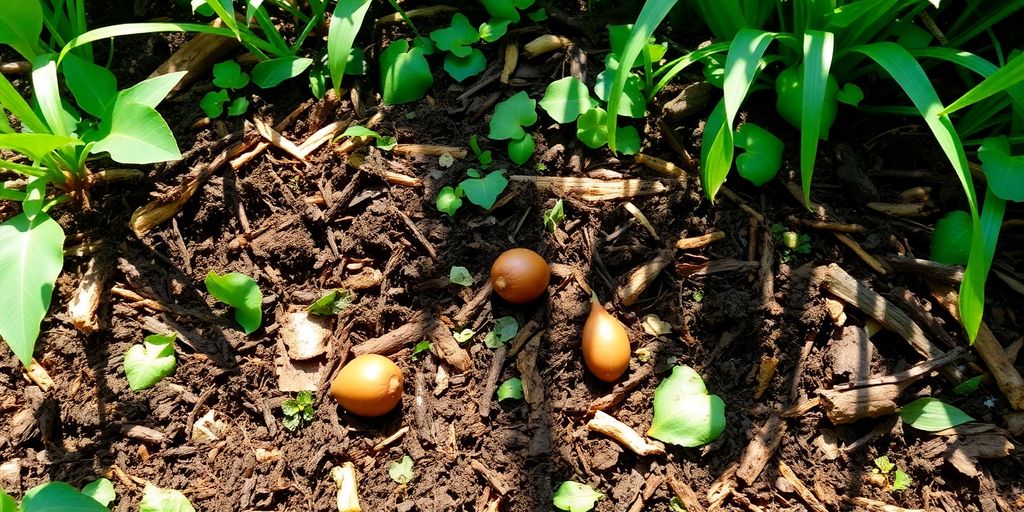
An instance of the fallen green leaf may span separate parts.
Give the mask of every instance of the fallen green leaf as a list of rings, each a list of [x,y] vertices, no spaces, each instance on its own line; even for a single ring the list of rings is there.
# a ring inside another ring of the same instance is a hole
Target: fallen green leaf
[[[565,216],[564,213],[563,199],[558,199],[555,204],[551,209],[545,210],[542,216],[543,222],[546,230],[553,233],[555,231],[555,227],[563,221]]]
[[[485,209],[489,209],[493,206],[497,199],[509,183],[502,170],[495,170],[482,177],[470,177],[460,183],[459,187],[470,202]]]
[[[314,314],[324,316],[331,316],[335,315],[350,305],[355,299],[355,294],[348,290],[340,290],[336,289],[327,293],[319,299],[307,307],[307,311]]]
[[[497,390],[497,395],[499,402],[508,399],[523,399],[522,383],[519,377],[514,377],[507,380],[500,385]]]
[[[127,379],[132,390],[139,391],[152,387],[165,377],[173,373],[176,368],[174,345],[175,335],[163,335],[154,334],[145,337],[143,343],[131,346],[126,352],[124,358],[124,366]]]
[[[388,467],[388,473],[391,479],[400,484],[404,485],[409,483],[414,477],[413,471],[414,463],[411,457],[405,454],[400,460],[391,462]]]
[[[935,398],[927,397],[916,400],[901,408],[900,416],[907,425],[917,429],[932,432],[954,427],[975,420],[973,418],[954,406],[945,403]]]
[[[106,478],[100,478],[91,482],[83,487],[81,493],[90,497],[98,502],[103,506],[108,507],[110,503],[116,499],[116,493],[112,483]]]
[[[572,481],[566,481],[561,483],[554,493],[553,500],[554,506],[560,510],[571,512],[586,512],[592,510],[598,500],[604,498],[604,495],[594,490],[590,486]]]
[[[485,338],[484,342],[487,347],[492,349],[496,349],[503,345],[509,340],[515,337],[518,332],[519,326],[515,318],[510,316],[506,316],[495,319],[493,329]]]
[[[717,396],[709,394],[702,379],[698,373],[688,366],[681,365],[673,368],[671,375],[660,383],[654,393],[654,414],[648,436],[662,441],[686,447],[696,447],[712,442],[720,436],[724,429],[726,423],[724,402]]]
[[[206,276],[205,283],[208,291],[214,298],[235,308],[235,319],[240,324],[247,336],[259,328],[262,320],[262,293],[257,284],[252,278],[236,272],[220,275],[211,270]]]
[[[458,266],[451,266],[449,278],[452,283],[467,287],[471,286],[473,283],[473,278],[472,276],[466,267]]]
[[[195,512],[195,510],[186,496],[179,491],[172,489],[163,489],[147,483],[145,487],[143,497],[139,507],[139,512]]]

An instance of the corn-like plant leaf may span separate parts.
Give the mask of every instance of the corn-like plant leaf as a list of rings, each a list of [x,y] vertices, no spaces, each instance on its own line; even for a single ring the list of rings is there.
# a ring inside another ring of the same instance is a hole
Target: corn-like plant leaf
[[[969,52],[946,47],[936,47],[930,46],[911,50],[911,54],[916,57],[923,57],[940,59],[972,71],[985,78],[989,77],[1001,69],[986,59]],[[1024,84],[1018,83],[1008,86],[1005,90],[1018,109],[1024,110]]]
[[[340,92],[340,86],[354,41],[371,3],[370,0],[339,0],[332,14],[329,27],[328,40],[328,62],[332,83],[336,93]]]
[[[113,104],[117,96],[117,80],[113,73],[101,66],[96,65],[78,56],[72,54],[67,56],[63,62],[63,72],[68,87],[71,91],[79,107],[86,112],[98,118],[102,117]]]
[[[48,154],[60,147],[70,144],[81,143],[78,139],[44,133],[12,133],[8,134],[0,134],[0,148],[14,150],[36,161],[42,160]],[[18,170],[16,167],[11,170]]]
[[[152,108],[156,108],[160,104],[187,73],[186,70],[162,75],[145,80],[133,86],[123,90],[118,93],[118,100],[123,101],[128,101],[145,105]]]
[[[975,420],[956,407],[945,403],[935,398],[925,397],[914,401],[901,408],[900,415],[905,423],[914,428],[932,432],[954,427]]]
[[[814,30],[807,30],[804,35],[803,46],[804,50],[803,71],[803,91],[801,121],[801,180],[805,204],[810,208],[810,187],[814,169],[821,126],[821,119],[824,108],[826,90],[834,49],[834,37],[833,33]]]
[[[288,56],[259,62],[253,69],[251,74],[253,83],[261,88],[266,89],[275,87],[284,81],[299,75],[305,71],[313,63],[312,59],[293,56]]]
[[[1014,86],[1024,80],[1024,52],[1009,60],[1005,65],[982,81],[940,112],[940,114],[948,114],[954,112]]]
[[[99,138],[92,149],[92,153],[109,152],[112,159],[120,163],[143,164],[181,159],[175,139],[166,122],[156,110],[149,106],[119,99],[115,103],[112,113],[101,125]]]
[[[8,80],[0,73],[0,105],[20,120],[24,126],[36,134],[49,133],[48,129],[35,113],[31,107],[21,96]]]
[[[40,39],[44,18],[40,0],[0,0],[0,25],[0,44],[6,44],[10,46],[27,60],[31,60],[39,53]]]
[[[984,310],[985,284],[991,267],[1000,230],[1005,211],[1006,201],[996,195],[990,186],[986,193],[985,200],[981,214],[973,233],[971,250],[961,286],[959,303],[961,319],[963,325],[973,343],[979,329]]]
[[[72,50],[83,45],[97,41],[116,37],[143,34],[173,32],[189,32],[202,33],[227,37],[235,39],[237,35],[230,29],[202,24],[188,23],[158,22],[150,22],[148,23],[133,23],[114,25],[91,30],[72,39],[64,46],[58,58],[58,63]],[[273,45],[246,31],[242,31],[238,35],[243,43],[253,48],[273,53],[278,49]]]
[[[55,282],[63,266],[63,252],[64,232],[58,223],[42,212],[31,219],[24,212],[0,224],[0,291],[0,338],[4,339],[23,364],[29,366],[41,323],[49,307]]]
[[[32,83],[35,96],[38,102],[39,108],[49,128],[48,131],[56,135],[66,136],[72,133],[73,127],[69,126],[67,117],[61,101],[57,76],[57,63],[52,59],[52,55],[41,55],[33,60]]]

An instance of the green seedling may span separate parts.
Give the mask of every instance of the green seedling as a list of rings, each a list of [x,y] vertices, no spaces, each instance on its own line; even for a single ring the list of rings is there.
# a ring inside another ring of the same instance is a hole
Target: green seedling
[[[797,254],[807,254],[811,252],[811,239],[809,235],[797,233],[786,229],[784,225],[777,223],[771,225],[770,230],[775,240],[781,244],[780,253],[780,262],[787,263],[793,261]]]
[[[200,102],[200,106],[208,118],[218,118],[224,113],[224,106],[227,105],[227,116],[237,116],[245,113],[249,105],[249,101],[243,95],[231,100],[229,90],[236,91],[245,87],[250,81],[249,75],[243,71],[238,63],[232,60],[217,63],[213,67],[213,84],[221,89],[207,92]]]
[[[569,76],[551,83],[547,87],[544,95],[539,104],[554,120],[561,124],[573,123],[584,112],[597,106],[597,101],[591,97],[587,85],[575,77]]]
[[[512,22],[519,22],[521,18],[520,11],[524,11],[533,5],[536,0],[481,0],[486,10],[491,16],[500,20],[509,20]]]
[[[876,467],[871,471],[875,474],[883,475],[887,484],[889,484],[891,492],[899,492],[908,489],[912,483],[912,481],[909,475],[896,467],[896,465],[889,460],[888,456],[882,456],[875,459],[874,463]],[[891,484],[889,480],[890,473],[892,477]]]
[[[471,24],[466,16],[460,13],[453,14],[449,27],[436,30],[430,33],[430,37],[434,42],[437,49],[447,52],[456,57],[462,58],[467,57],[471,54],[473,49],[471,45],[477,42],[480,38],[479,30]]]
[[[590,486],[572,481],[565,481],[560,484],[553,497],[553,504],[557,509],[572,512],[587,512],[593,509],[598,501],[604,498],[603,494],[596,491]]]
[[[954,406],[945,403],[935,398],[925,397],[916,400],[902,407],[899,413],[905,424],[917,429],[932,432],[948,429],[975,420],[973,418]]]
[[[548,19],[548,15],[545,8],[539,8],[535,10],[528,13],[527,15],[530,20],[538,23],[544,21]]]
[[[702,379],[698,373],[688,366],[680,365],[673,368],[670,376],[661,382],[655,390],[653,402],[654,411],[651,426],[647,433],[651,437],[664,442],[686,447],[694,447],[707,444],[718,438],[724,430],[726,423],[724,402],[716,395],[709,394]]]
[[[462,197],[464,197],[464,193],[460,187],[454,188],[450,186],[445,186],[440,190],[436,199],[436,206],[439,211],[446,213],[453,218],[457,211],[463,204]]]
[[[586,145],[593,149],[602,147],[608,143],[608,126],[606,122],[608,115],[602,107],[593,107],[581,115],[577,121],[577,138]],[[625,154],[634,154],[639,151],[641,142],[639,134],[633,126],[618,126],[617,130],[619,143],[619,150]]]
[[[508,22],[504,21],[493,24],[486,23],[477,28],[472,25],[466,16],[460,13],[455,13],[448,27],[431,32],[430,37],[437,49],[446,52],[444,63],[444,68],[452,78],[459,82],[482,72],[486,67],[486,58],[481,50],[471,46],[486,36],[485,40],[489,42],[496,41],[507,29]]]
[[[314,314],[324,316],[332,316],[336,315],[354,302],[355,298],[355,294],[349,290],[337,289],[329,292],[307,307],[307,311]]]
[[[492,43],[496,42],[507,33],[511,20],[505,20],[493,19],[488,22],[483,23],[480,25],[478,30],[480,39],[488,43]]]
[[[985,376],[983,375],[978,375],[962,382],[955,387],[954,386],[953,392],[958,395],[963,396],[969,395],[977,391],[984,380]]]
[[[784,145],[781,140],[768,131],[750,122],[746,122],[736,130],[735,139],[736,147],[746,150],[736,158],[736,168],[740,175],[757,186],[761,186],[775,177],[781,167]]]
[[[262,293],[257,284],[252,278],[236,272],[220,275],[211,270],[206,276],[205,283],[208,292],[216,299],[235,308],[235,318],[246,334],[250,334],[260,327],[262,319]]]
[[[338,138],[345,137],[369,137],[374,139],[377,148],[384,151],[389,151],[397,145],[397,139],[392,136],[384,136],[375,131],[360,125],[354,125],[347,128]]]
[[[410,456],[405,455],[397,461],[390,462],[388,468],[388,473],[391,479],[397,483],[404,486],[413,480],[414,476],[414,461]]]
[[[477,134],[472,134],[469,139],[469,145],[482,169],[487,169],[487,168],[493,160],[491,150],[481,151],[479,144]]]
[[[523,399],[523,394],[521,378],[513,377],[503,382],[497,389],[497,396],[499,402],[509,399]]]
[[[553,233],[557,225],[561,223],[565,218],[563,200],[559,198],[551,209],[545,210],[542,216],[545,229],[549,232]]]
[[[414,345],[411,354],[411,359],[415,361],[416,360],[423,357],[425,354],[430,352],[432,345],[428,340],[422,340]]]
[[[687,512],[687,511],[681,500],[674,495],[670,501],[669,505],[671,512]]]
[[[468,342],[475,335],[475,331],[467,328],[460,331],[453,331],[452,333],[453,337],[458,343],[462,344]]]
[[[488,137],[493,140],[510,140],[509,149],[509,156],[517,165],[521,165],[527,161],[532,153],[535,145],[532,135],[525,132],[524,127],[532,126],[537,120],[536,101],[529,98],[525,91],[521,91],[497,104],[490,121],[490,131]]]
[[[172,489],[163,489],[147,483],[144,489],[143,496],[139,506],[139,512],[196,512],[191,503],[185,495],[179,491]]]
[[[971,242],[973,234],[973,223],[969,213],[961,210],[955,210],[948,213],[936,222],[932,236],[931,249],[931,259],[937,262],[950,265],[963,265],[968,263],[971,247]]]
[[[283,424],[286,429],[293,432],[303,425],[309,423],[314,418],[315,412],[314,406],[315,402],[311,391],[308,390],[298,391],[296,397],[285,400],[282,405],[282,411],[284,415]]]
[[[304,73],[313,63],[314,59],[294,56],[286,56],[258,62],[253,68],[251,75],[252,82],[257,86],[263,89],[273,88],[285,81]],[[346,72],[351,74],[351,63],[346,61]],[[361,68],[361,62],[357,62],[357,66]],[[350,53],[350,61],[352,56]]]
[[[25,493],[19,508],[13,498],[0,489],[0,511],[7,512],[13,512],[17,510],[23,512],[48,512],[60,510],[73,510],[77,512],[109,512],[106,504],[101,502],[113,493],[112,485],[107,489],[99,489],[104,484],[97,484],[90,492],[95,493],[96,497],[77,490],[67,483],[58,481],[51,481],[32,488]]]
[[[423,48],[417,47],[410,49],[407,41],[399,40],[391,43],[380,55],[380,73],[382,84],[382,94],[384,103],[390,105],[408,103],[421,99],[432,84],[433,78]]]
[[[507,186],[508,182],[503,169],[495,170],[483,176],[479,170],[470,168],[467,171],[468,178],[459,183],[459,187],[470,202],[485,209],[490,209]]]
[[[106,478],[100,478],[87,484],[83,487],[81,493],[93,499],[105,507],[109,507],[110,503],[116,499],[116,492],[111,481]]]
[[[507,316],[495,319],[493,330],[485,337],[484,342],[485,346],[492,349],[496,349],[502,346],[508,341],[515,337],[519,329],[518,323],[514,317]]]
[[[126,377],[132,390],[137,392],[152,387],[165,377],[172,374],[176,368],[176,362],[174,345],[175,335],[163,335],[156,334],[146,336],[142,344],[133,345],[125,352],[124,365]]]
[[[451,283],[467,287],[472,286],[474,279],[466,267],[456,266],[451,266],[449,278]]]

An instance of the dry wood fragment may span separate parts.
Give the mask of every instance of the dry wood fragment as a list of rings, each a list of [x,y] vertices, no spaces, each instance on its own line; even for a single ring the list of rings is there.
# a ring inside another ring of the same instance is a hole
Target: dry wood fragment
[[[1024,294],[1024,282],[1021,282],[1019,275],[1012,275],[999,269],[995,268],[991,270],[995,276],[1006,284],[1010,288],[1020,294]]]
[[[684,175],[684,169],[669,161],[665,160],[641,153],[635,155],[635,162],[643,165],[661,175],[670,178],[678,178]]]
[[[485,418],[489,417],[490,410],[497,385],[508,351],[508,345],[503,345],[495,350],[492,359],[491,365],[484,384],[482,393],[478,400],[478,411],[481,417]]]
[[[844,233],[862,233],[866,231],[865,227],[859,224],[854,224],[830,221],[825,221],[814,219],[803,219],[791,214],[787,219],[791,224],[801,225],[809,228]]]
[[[870,202],[866,206],[878,212],[895,217],[904,217],[915,218],[924,217],[930,215],[932,210],[927,204],[921,203],[892,203]]]
[[[598,410],[587,424],[588,429],[610,437],[640,456],[655,455],[661,455],[665,453],[665,448],[663,444],[657,441],[648,441],[632,428],[608,414]]]
[[[403,325],[379,337],[370,339],[352,347],[352,351],[356,356],[373,353],[387,355],[397,352],[409,344],[417,342],[425,338],[428,332],[433,329],[434,322],[427,318],[426,313],[420,312],[415,314]]]
[[[616,295],[623,305],[629,306],[635,303],[642,294],[660,273],[674,258],[674,250],[662,250],[654,259],[641,265],[632,271],[627,277],[625,281],[616,291]]]
[[[806,485],[802,482],[785,462],[780,460],[779,463],[779,470],[784,479],[791,484],[798,495],[814,512],[829,512],[829,510],[823,505]]]
[[[477,472],[497,491],[502,495],[506,495],[511,490],[511,486],[506,482],[502,476],[497,474],[478,461],[474,459],[470,461],[470,466]]]
[[[414,386],[415,398],[413,403],[413,407],[415,414],[416,429],[415,434],[419,437],[432,444],[436,444],[435,430],[429,392],[423,371],[417,368],[414,377]],[[444,366],[439,364],[438,369]]]
[[[642,211],[631,202],[627,201],[622,205],[652,236],[656,240],[660,240],[653,226]]]
[[[884,384],[862,388],[842,390],[818,390],[817,394],[828,418],[836,425],[851,423],[860,419],[883,416],[895,413],[899,407],[897,401],[903,390],[909,385],[911,381],[905,381],[900,383]]]
[[[394,212],[400,217],[407,228],[411,231],[418,242],[424,247],[431,259],[436,260],[437,258],[437,252],[433,245],[422,233],[411,219],[404,212],[397,208],[393,208]]]
[[[472,362],[467,351],[460,346],[453,336],[448,327],[438,321],[432,330],[428,333],[428,337],[431,341],[431,351],[441,359],[461,373],[468,371],[472,367]]]
[[[110,255],[100,251],[91,258],[83,275],[69,302],[68,309],[68,315],[73,325],[81,332],[88,334],[92,333],[101,328],[101,322],[97,313],[105,293],[105,285],[113,273],[114,268]]]
[[[683,166],[687,169],[692,170],[697,166],[689,152],[680,140],[673,127],[668,124],[664,118],[658,118],[657,125],[662,135],[671,148],[681,159]]]
[[[337,487],[337,496],[336,503],[339,512],[362,512],[358,496],[357,480],[358,480],[354,464],[351,462],[346,462],[340,467],[336,467],[332,468],[330,474]]]
[[[467,149],[463,147],[425,144],[398,144],[391,150],[395,154],[405,156],[439,157],[447,154],[456,159],[465,159],[468,153]]]
[[[963,267],[947,265],[928,260],[896,256],[891,256],[887,258],[887,262],[897,271],[907,271],[917,273],[931,280],[938,281],[947,284],[959,284],[963,278]]]
[[[206,74],[214,64],[225,59],[227,55],[240,45],[240,41],[232,38],[209,34],[198,34],[184,44],[151,74],[148,78],[152,78],[174,72],[181,71],[187,71],[185,75],[169,92],[173,95],[187,88],[194,82]],[[210,24],[215,27],[223,27],[222,21],[218,18]]]
[[[927,359],[936,359],[945,354],[941,349],[928,340],[921,328],[902,311],[894,306],[883,297],[855,279],[835,263],[828,265],[824,272],[822,284],[830,293],[859,309],[876,320],[888,329],[900,335],[921,355]],[[962,373],[955,368],[945,367],[944,372],[955,382],[962,381]]]
[[[714,260],[708,262],[697,264],[682,263],[676,264],[676,270],[680,277],[691,277],[704,276],[724,272],[750,270],[754,270],[760,268],[760,262],[754,261],[743,261],[727,258],[726,259]]]
[[[812,410],[820,405],[820,398],[813,398],[811,399],[805,400],[789,408],[779,412],[779,415],[784,418],[789,418],[801,416]]]
[[[370,137],[358,137],[348,136],[334,148],[335,153],[339,155],[347,155],[359,148],[369,143],[373,139]],[[373,129],[385,118],[383,112],[377,112],[362,125],[366,128]]]
[[[543,383],[536,365],[536,361],[539,354],[540,343],[543,332],[539,331],[527,342],[523,350],[517,357],[516,365],[521,377],[524,398],[530,409],[531,426],[540,418],[543,413],[542,408],[545,394]]]
[[[774,253],[773,238],[770,233],[768,226],[763,226],[761,237],[762,243],[760,265],[758,268],[758,276],[760,295],[760,303],[768,315],[775,316],[781,315],[784,311],[782,307],[775,299],[774,282],[775,276],[773,271],[774,263]]]
[[[409,18],[428,17],[443,14],[456,12],[459,10],[457,7],[445,5],[437,5],[433,6],[405,10],[405,15]],[[400,13],[397,12],[379,17],[375,20],[375,24],[381,25],[401,23],[403,19]]]
[[[387,183],[394,185],[398,185],[412,187],[422,187],[422,180],[416,177],[403,174],[387,170],[382,171],[382,176]]]
[[[918,187],[913,187],[904,191],[899,194],[899,201],[905,203],[921,203],[929,200],[932,188],[927,186],[916,186]]]
[[[772,378],[774,375],[779,361],[777,357],[764,355],[761,359],[758,370],[757,381],[757,385],[754,396],[755,399],[760,399],[770,383]]]
[[[650,499],[665,480],[665,477],[652,472],[649,474],[644,483],[643,490],[637,496],[628,512],[641,512],[644,510],[645,502]],[[702,511],[694,510],[694,512],[704,512]]]
[[[979,355],[992,374],[998,386],[1013,408],[1019,410],[1024,409],[1024,379],[1007,356],[1002,345],[995,337],[985,322],[982,321],[973,345],[974,349]],[[956,292],[950,287],[943,285],[935,285],[932,289],[932,293],[940,304],[956,319],[960,322],[959,311],[959,298]]]
[[[758,212],[745,203],[738,195],[723,185],[719,188],[719,192],[735,203],[745,212],[750,216],[755,219],[761,224],[765,224],[766,221],[763,215]]]
[[[166,441],[167,437],[164,433],[154,429],[140,425],[134,425],[128,426],[126,425],[121,427],[121,433],[127,437],[149,443],[154,444],[159,444]]]
[[[518,64],[519,50],[517,42],[513,40],[504,44],[504,57],[502,69],[500,76],[500,82],[507,85]]]
[[[44,393],[49,391],[54,386],[54,382],[45,368],[32,357],[30,364],[27,368],[22,368],[24,374],[28,379],[39,387]]]
[[[350,120],[346,119],[333,122],[321,128],[309,136],[301,143],[297,146],[303,159],[334,137],[340,132],[348,127]]]
[[[735,474],[748,485],[752,485],[761,473],[764,467],[771,458],[781,442],[786,430],[786,423],[778,416],[773,414],[758,431],[745,450]]]
[[[406,434],[410,429],[407,425],[397,430],[395,433],[394,433],[374,445],[373,451],[379,451],[383,449],[396,441]]]
[[[707,493],[707,500],[709,503],[708,512],[713,512],[719,508],[730,495],[732,495],[736,488],[736,479],[739,463],[734,463],[728,467],[710,487]]]
[[[667,191],[671,188],[660,181],[637,179],[609,180],[601,180],[589,178],[546,176],[509,175],[509,181],[531,183],[536,187],[539,192],[560,196],[574,196],[587,201],[595,202],[611,200],[627,199],[660,194]],[[685,180],[681,179],[677,183],[685,187]]]
[[[252,138],[245,141],[246,146],[231,157],[230,165],[232,169],[238,170],[261,154],[270,147],[270,143],[266,141],[261,141],[257,138]],[[299,115],[305,112],[308,105],[304,103],[296,107],[292,112],[273,127],[278,132],[282,131],[297,119]]]
[[[28,73],[31,71],[32,67],[30,62],[26,61],[14,61],[12,62],[8,62],[0,63],[0,74],[7,75],[18,75]]]
[[[949,333],[930,312],[926,311],[918,301],[913,293],[905,288],[897,288],[893,290],[892,295],[901,306],[907,312],[912,316],[914,321],[918,323],[928,330],[931,335],[942,343],[946,348],[952,348],[956,346],[956,342]]]
[[[683,505],[688,512],[704,512],[704,508],[695,492],[685,481],[678,478],[676,472],[670,470],[667,478],[669,485],[673,492]]]
[[[826,310],[834,325],[841,328],[846,322],[847,318],[842,303],[836,300],[830,298],[826,298],[825,301]]]
[[[707,105],[715,88],[713,85],[706,81],[699,81],[684,85],[682,89],[678,95],[664,104],[662,108],[663,116],[671,122],[676,123],[704,109]]]
[[[842,496],[842,500],[849,504],[863,508],[870,512],[929,512],[922,509],[912,509],[900,507],[864,497],[856,497]]]
[[[531,59],[540,55],[558,50],[564,48],[568,48],[572,46],[572,41],[565,37],[551,34],[545,34],[538,37],[527,43],[524,47],[524,55],[527,59]]]
[[[488,301],[493,290],[489,278],[485,283],[469,301],[454,315],[453,320],[457,326],[464,326],[473,318],[477,315],[480,310]]]
[[[676,241],[675,246],[678,249],[685,249],[683,250],[702,248],[714,242],[725,238],[725,233],[722,231],[715,231],[706,234],[694,237],[684,237]]]
[[[647,364],[642,366],[636,371],[625,381],[619,383],[614,386],[611,392],[603,396],[592,401],[588,408],[589,414],[595,414],[599,411],[613,407],[621,402],[635,389],[653,374],[653,364]]]
[[[305,156],[302,150],[293,142],[256,116],[253,120],[258,133],[274,146],[288,153],[301,161],[305,161]]]
[[[862,246],[844,233],[833,232],[833,235],[842,243],[848,247],[860,258],[876,272],[885,276],[888,272],[883,263],[865,250]]]
[[[897,384],[907,382],[912,382],[946,365],[953,363],[966,356],[967,352],[964,347],[957,347],[937,358],[920,363],[904,371],[892,374],[868,378],[835,385],[832,390],[842,391],[886,384]]]

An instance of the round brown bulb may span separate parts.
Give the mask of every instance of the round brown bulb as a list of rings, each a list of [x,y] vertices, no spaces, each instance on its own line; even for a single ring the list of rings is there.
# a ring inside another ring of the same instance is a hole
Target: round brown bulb
[[[546,261],[538,254],[531,250],[523,248],[514,248],[504,252],[493,263],[490,276],[490,281],[495,292],[506,301],[517,304],[527,303],[537,298],[544,293],[550,281],[550,270]]]
[[[403,389],[403,377],[400,368],[386,357],[375,354],[366,354],[357,357],[344,366],[332,382],[330,392],[340,405],[353,414],[370,417],[381,416],[391,411],[401,400]]]
[[[620,322],[614,317],[598,302],[594,299],[591,306],[591,310],[583,330],[583,340],[582,349],[585,363],[590,372],[602,381],[611,382],[616,380],[623,375],[629,364],[631,348],[627,332]]]

